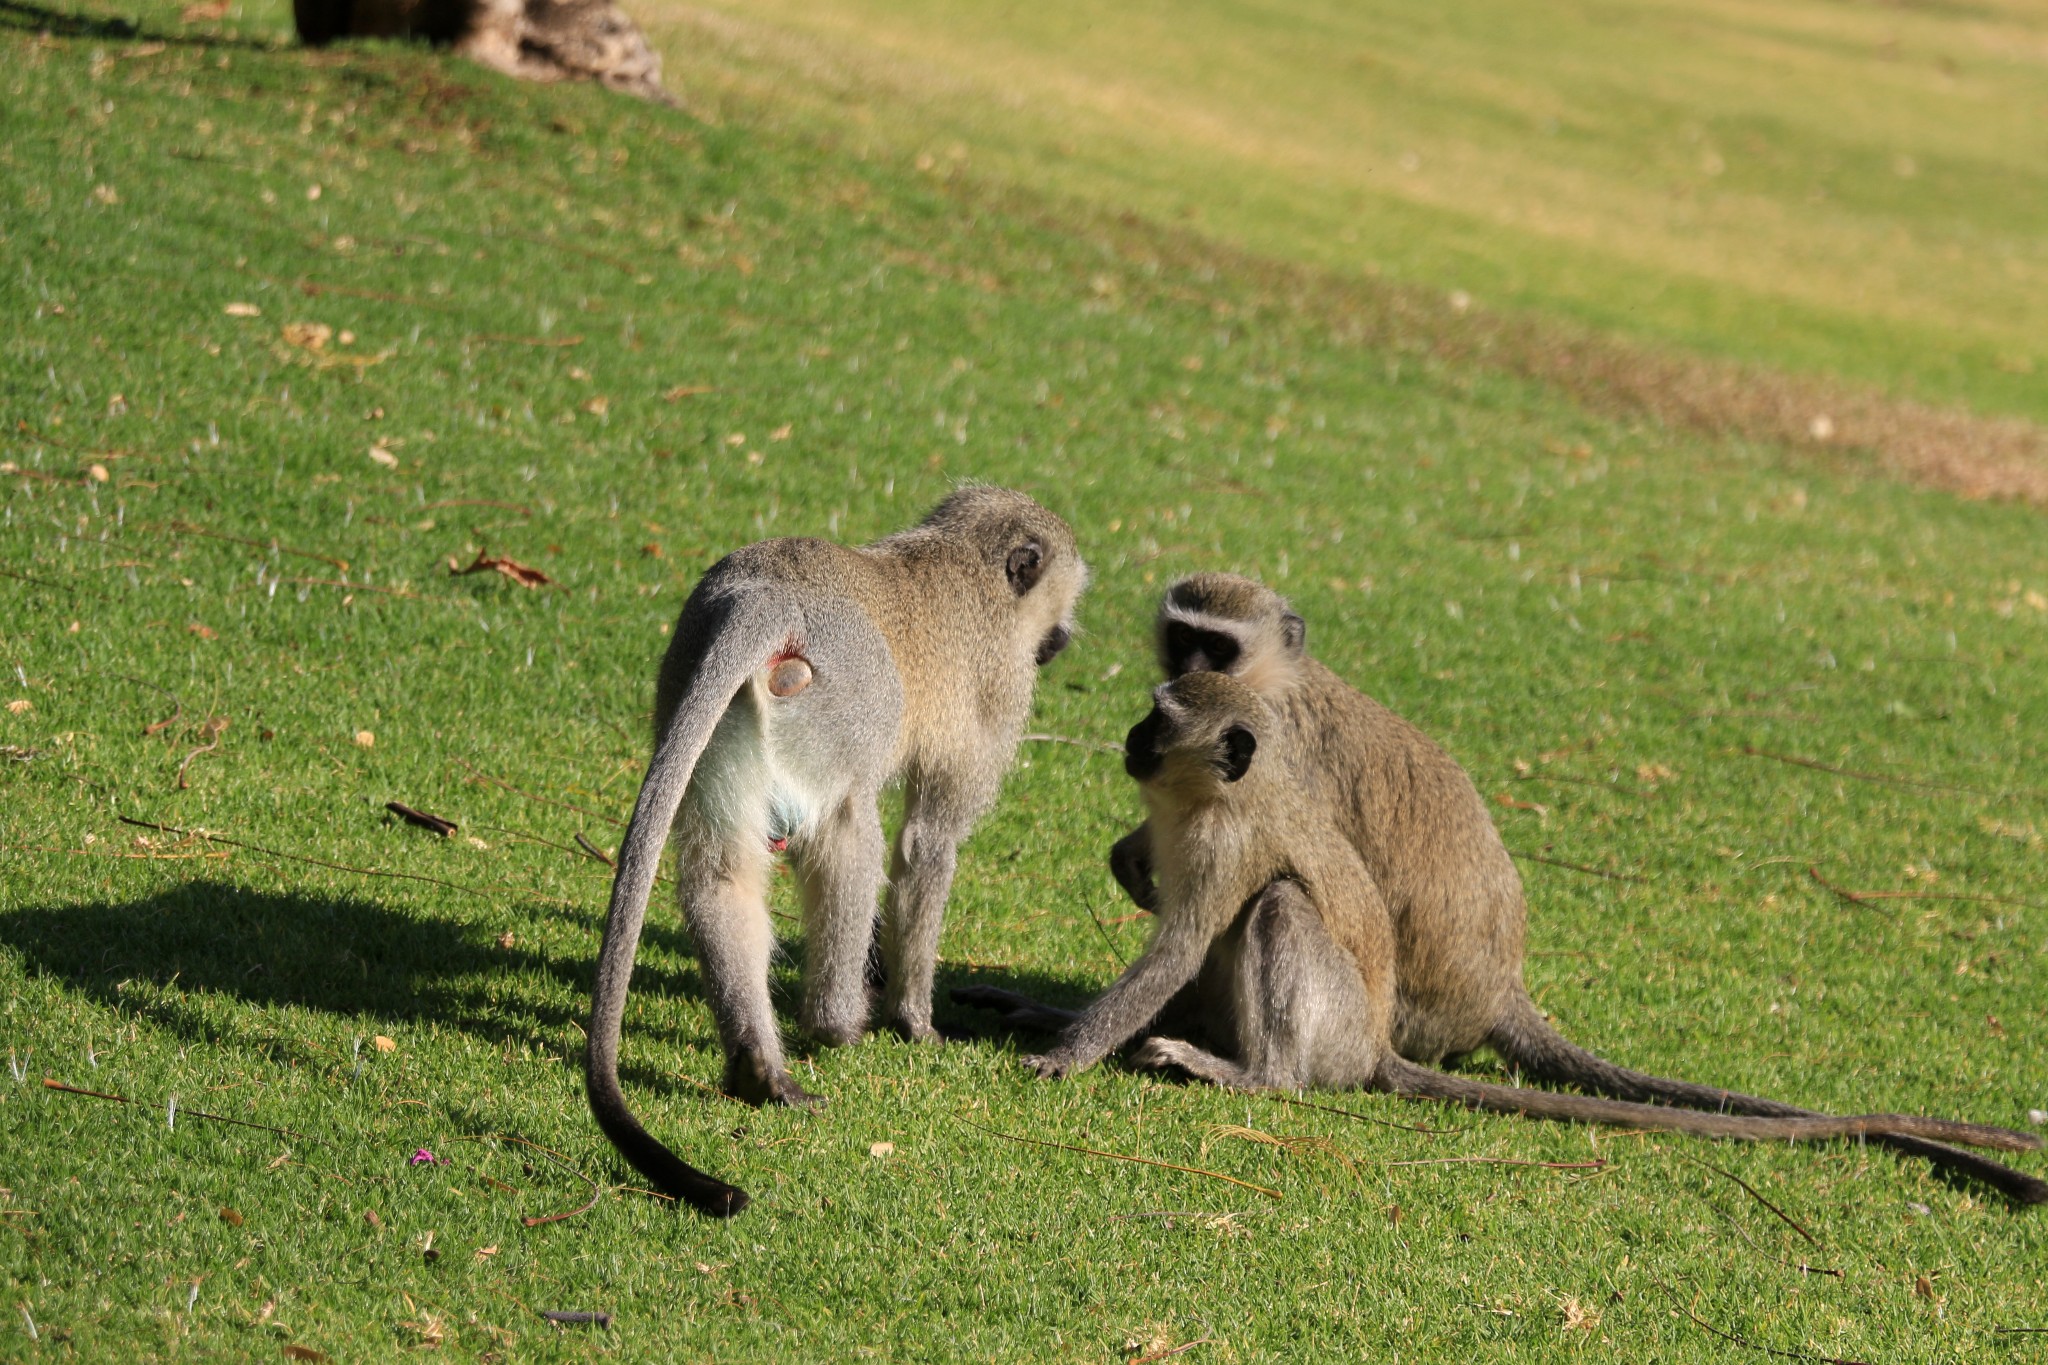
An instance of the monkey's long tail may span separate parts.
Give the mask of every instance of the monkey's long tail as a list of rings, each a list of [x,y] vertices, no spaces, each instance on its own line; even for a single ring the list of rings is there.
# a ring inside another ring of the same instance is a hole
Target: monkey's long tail
[[[1576,1045],[1557,1032],[1524,993],[1487,1041],[1509,1064],[1534,1079],[1637,1102],[1670,1104],[1721,1113],[1783,1118],[1813,1118],[1817,1113],[1790,1104],[1705,1085],[1655,1076],[1616,1065]],[[2048,1184],[1996,1161],[1925,1138],[1889,1131],[1869,1133],[1870,1140],[1984,1183],[2023,1205],[2048,1204]]]
[[[601,944],[586,1055],[586,1085],[590,1106],[603,1132],[624,1157],[663,1192],[709,1215],[726,1218],[743,1210],[750,1200],[744,1192],[682,1161],[642,1126],[629,1108],[618,1080],[618,1054],[626,997],[647,906],[661,854],[695,768],[717,724],[745,679],[801,624],[795,613],[777,602],[744,600],[722,604],[727,614],[712,631],[683,698],[656,746],[619,851],[607,920]],[[671,658],[663,668],[684,662]]]
[[[1770,1117],[1705,1113],[1693,1110],[1485,1083],[1422,1068],[1397,1057],[1384,1062],[1375,1084],[1401,1095],[1452,1101],[1481,1110],[1557,1120],[1622,1124],[1697,1135],[1747,1140],[1783,1140],[1806,1141],[1846,1137],[1873,1137],[1879,1134],[1929,1137],[2012,1151],[2036,1149],[2043,1144],[2036,1136],[2002,1128],[1913,1115],[1881,1114],[1836,1117],[1821,1115]]]

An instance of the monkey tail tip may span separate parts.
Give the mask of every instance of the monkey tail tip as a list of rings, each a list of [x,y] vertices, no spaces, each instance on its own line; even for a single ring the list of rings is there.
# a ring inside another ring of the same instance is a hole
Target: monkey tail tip
[[[707,1216],[721,1219],[733,1217],[746,1209],[752,1200],[745,1192],[670,1156],[667,1161],[652,1161],[640,1167],[663,1192]]]

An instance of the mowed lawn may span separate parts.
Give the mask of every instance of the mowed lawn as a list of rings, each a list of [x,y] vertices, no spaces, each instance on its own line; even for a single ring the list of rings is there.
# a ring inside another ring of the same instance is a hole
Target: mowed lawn
[[[1103,862],[1139,807],[1112,749],[1147,706],[1149,613],[1175,574],[1210,567],[1256,573],[1292,595],[1321,658],[1438,736],[1475,776],[1530,884],[1530,986],[1568,1035],[1628,1063],[1841,1111],[1908,1108],[2024,1127],[2048,1104],[2047,589],[2039,512],[1910,490],[1834,461],[1604,419],[1500,373],[1345,340],[1352,282],[1030,191],[846,152],[842,126],[728,91],[715,122],[575,88],[535,88],[383,46],[296,51],[279,7],[206,19],[154,2],[133,13],[0,10],[0,570],[0,1339],[4,1359],[382,1359],[431,1347],[458,1358],[1146,1360],[1717,1359],[1771,1350],[1880,1361],[2028,1360],[2044,1326],[2044,1219],[1877,1149],[1750,1147],[1483,1117],[1365,1095],[1321,1097],[1355,1117],[1105,1068],[1057,1085],[1026,1078],[1014,1039],[797,1051],[820,1113],[752,1112],[713,1093],[721,1062],[680,921],[656,912],[627,1020],[626,1086],[654,1131],[756,1196],[744,1217],[714,1224],[647,1196],[593,1128],[577,1073],[607,868],[645,756],[653,670],[688,585],[725,549],[767,534],[870,538],[907,524],[964,477],[1022,485],[1072,520],[1095,570],[1079,640],[1043,675],[1032,733],[998,808],[965,849],[943,944],[942,986],[980,980],[1084,1001],[1144,943]],[[445,840],[387,814],[392,800],[458,822]],[[506,557],[548,581],[451,571]],[[607,1313],[608,1325],[552,1326],[543,1312]]]
[[[894,0],[648,0],[644,12],[684,99],[714,109],[725,91],[837,130],[848,148],[1013,179],[1103,205],[1176,220],[1257,250],[1563,318],[1741,361],[1850,378],[1934,401],[2048,419],[2048,11],[2022,0],[1880,6],[1847,0],[1596,0],[1537,6],[1498,0],[1420,7],[1391,0],[1137,0],[1127,3]]]

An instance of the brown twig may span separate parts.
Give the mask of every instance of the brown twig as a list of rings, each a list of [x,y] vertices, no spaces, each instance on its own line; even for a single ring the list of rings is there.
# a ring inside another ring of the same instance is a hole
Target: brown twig
[[[1275,1092],[1264,1092],[1268,1098],[1281,1103],[1341,1116],[1379,1126],[1427,1135],[1448,1135],[1463,1131],[1463,1127],[1445,1129],[1403,1124],[1373,1117],[1340,1108],[1315,1103]]]
[[[1782,1265],[1807,1274],[1826,1275],[1845,1280],[1845,1273],[1838,1269],[1812,1266],[1803,1262],[1793,1262],[1767,1249],[1730,1214],[1709,1201],[1708,1206],[1743,1240],[1760,1254]]]
[[[1211,1343],[1212,1338],[1205,1337],[1175,1347],[1158,1350],[1136,1358],[1127,1365],[1145,1365],[1174,1356],[1179,1355],[1200,1345]]]
[[[1762,1345],[1717,1327],[1701,1318],[1666,1285],[1653,1279],[1658,1286],[1696,1325],[1718,1337],[1741,1347],[1785,1359],[1818,1362],[1822,1365],[1872,1365],[1866,1361],[1789,1351]]]
[[[1684,1153],[1680,1153],[1683,1159],[1721,1176],[1737,1185],[1815,1248],[1820,1248],[1822,1244],[1800,1223],[1742,1179],[1734,1174]]]
[[[186,830],[122,815],[115,818],[126,824],[151,829],[185,838],[197,838],[271,857],[314,865],[361,876],[418,881],[451,889],[482,898],[488,898],[486,892],[476,888],[420,874],[357,867],[303,855],[286,853],[200,830]],[[509,887],[500,887],[501,890],[516,890]]]
[[[71,593],[77,590],[68,586],[34,576],[0,568],[0,576],[14,579],[57,592]],[[96,598],[99,594],[87,594]]]
[[[550,338],[504,334],[474,334],[465,338],[466,343],[512,344],[551,348],[567,348],[580,345],[584,339],[581,335],[561,338]]]
[[[527,1139],[507,1134],[483,1134],[479,1135],[458,1135],[457,1140],[498,1140],[516,1143],[538,1151],[584,1181],[592,1190],[591,1198],[584,1204],[572,1210],[548,1215],[522,1217],[521,1223],[529,1228],[578,1216],[594,1207],[604,1193],[603,1188],[593,1179],[582,1172],[560,1153]]]
[[[1091,898],[1084,897],[1084,905],[1100,935],[1113,956],[1118,962],[1120,968],[1127,966],[1128,962],[1109,935],[1106,927],[1098,914]]]
[[[524,505],[490,499],[472,498],[442,500],[426,504],[422,510],[432,510],[444,508],[477,506],[509,511],[530,518],[533,514],[533,509]]]
[[[287,555],[327,563],[345,572],[350,567],[347,560],[284,546],[275,540],[263,541],[233,536],[203,528],[180,520],[173,520],[158,528],[174,534],[199,536],[266,550],[272,550]]]
[[[590,842],[580,830],[573,835],[575,842],[588,854],[608,867],[616,868],[615,860]]]
[[[455,756],[452,761],[469,772],[473,780],[507,790],[535,802],[567,809],[623,827],[627,821],[571,803],[551,799],[533,794],[502,780],[483,773],[465,760]]]
[[[176,724],[183,717],[182,702],[176,693],[153,682],[119,673],[110,673],[106,676],[160,692],[174,702],[174,713],[168,718],[150,723],[141,732],[143,737],[152,736]]]
[[[303,1141],[320,1142],[296,1131],[237,1119],[182,1107],[179,1112],[191,1117],[260,1130],[291,1137]],[[43,1084],[46,1089],[108,1100],[126,1105],[136,1104],[135,1100],[115,1094],[74,1087],[45,1076]]]
[[[411,824],[428,830],[444,838],[451,836],[460,829],[456,823],[439,816],[417,810],[395,800],[386,803],[385,809]]]
[[[1815,867],[1808,866],[1809,878],[1848,903],[1882,909],[1882,906],[1871,906],[1872,902],[1892,900],[1925,900],[1993,903],[2028,908],[2043,908],[2039,903],[2014,898],[1954,893],[1907,891],[1855,891],[1836,886],[1821,876]]]
[[[362,592],[393,596],[408,599],[418,599],[421,595],[408,589],[386,587],[364,583],[354,583],[344,580],[304,577],[292,577],[281,580],[293,584],[342,588],[352,592]]]
[[[454,306],[450,301],[417,298],[411,296],[315,281],[302,277],[295,282],[295,287],[309,298],[330,294],[419,307],[445,310]],[[270,283],[284,283],[271,278]]]
[[[1598,1158],[1589,1162],[1548,1162],[1501,1158],[1468,1156],[1432,1159],[1405,1160],[1383,1163],[1389,1167],[1400,1167],[1457,1164],[1494,1165],[1562,1170],[1602,1170],[1609,1164],[1606,1158]]]
[[[1618,873],[1586,865],[1569,862],[1519,850],[1508,849],[1512,857],[1540,863],[1607,879],[1636,884],[1648,884],[1649,878]]]
[[[1050,733],[1029,733],[1020,736],[1020,742],[1039,742],[1063,744],[1109,755],[1121,755],[1124,751],[1123,747]]]
[[[1797,756],[1776,753],[1745,745],[1741,751],[1744,755],[1757,757],[1866,782],[1996,798],[2006,794],[1996,793],[1968,787],[1852,770]]]
[[[1078,1153],[1183,1172],[1219,1180],[1252,1190],[1277,1201],[1283,1197],[1279,1191],[1220,1173],[1200,1168],[1040,1139],[1009,1134],[960,1116],[958,1121],[1009,1141],[1070,1151]]]
[[[174,785],[176,790],[188,790],[187,771],[191,762],[200,755],[219,749],[221,736],[230,723],[226,717],[210,717],[200,728],[201,733],[207,737],[207,742],[189,751],[179,765]]]

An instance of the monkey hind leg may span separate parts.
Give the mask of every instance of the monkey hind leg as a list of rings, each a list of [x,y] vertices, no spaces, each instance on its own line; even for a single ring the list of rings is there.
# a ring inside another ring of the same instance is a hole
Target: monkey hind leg
[[[678,897],[696,947],[705,990],[727,1060],[723,1082],[726,1092],[750,1104],[811,1104],[817,1102],[789,1076],[767,986],[774,939],[766,899],[768,863],[765,835],[746,830],[734,835],[715,829],[698,811],[686,806],[677,826]]]
[[[849,1044],[860,1040],[867,1021],[869,962],[874,943],[878,893],[883,881],[884,837],[872,792],[855,792],[792,848],[804,914],[805,946],[800,1027],[827,1044]]]
[[[1224,952],[1233,961],[1227,984],[1236,1035],[1238,1060],[1232,1061],[1177,1039],[1154,1037],[1142,1042],[1131,1057],[1140,1066],[1178,1069],[1209,1083],[1240,1089],[1302,1089],[1310,1085],[1359,1086],[1370,1081],[1376,1051],[1369,1035],[1370,1004],[1365,984],[1350,954],[1334,941],[1304,887],[1289,879],[1270,883],[1250,904]]]

